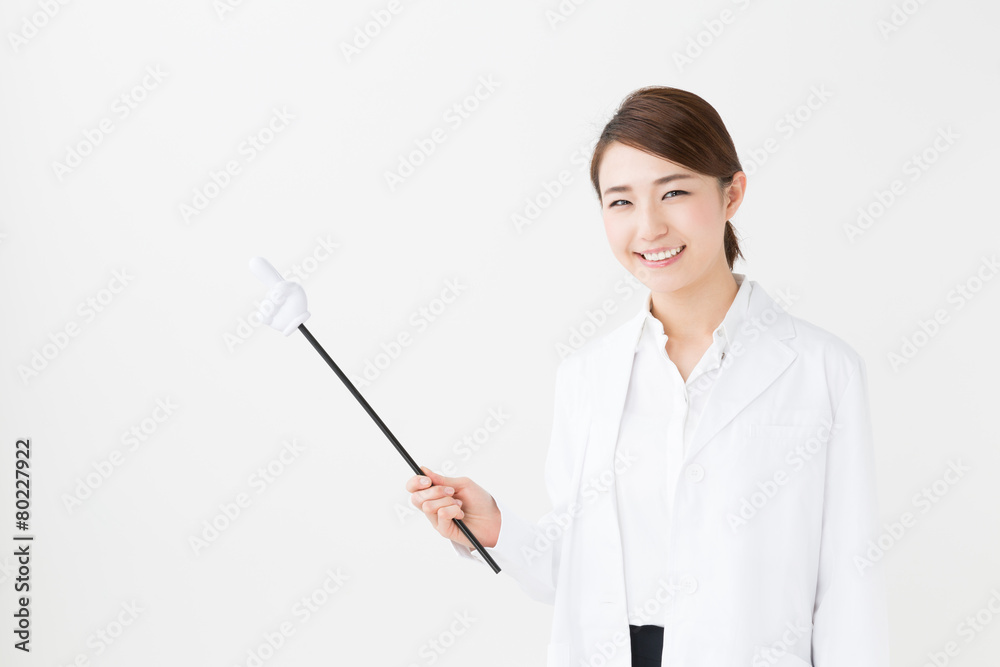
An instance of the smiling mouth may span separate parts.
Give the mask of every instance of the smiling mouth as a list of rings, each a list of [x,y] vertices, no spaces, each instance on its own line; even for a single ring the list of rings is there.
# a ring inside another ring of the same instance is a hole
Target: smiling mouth
[[[686,248],[686,244],[674,249],[651,254],[641,253],[635,253],[647,261],[661,261],[678,255]]]

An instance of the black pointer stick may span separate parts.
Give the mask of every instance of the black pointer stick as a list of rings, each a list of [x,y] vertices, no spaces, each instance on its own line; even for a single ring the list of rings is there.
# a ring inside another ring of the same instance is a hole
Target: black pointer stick
[[[288,288],[277,297],[271,299],[270,305],[275,308],[279,308],[286,302],[301,313],[298,317],[291,320],[292,325],[296,320],[300,322],[297,327],[350,391],[408,464],[415,474],[423,476],[423,472],[417,464],[353,384],[305,326],[303,322],[309,315],[306,309],[305,296],[300,285],[289,282]],[[262,257],[251,259],[251,269],[264,284],[274,289],[281,282],[285,282],[275,268]],[[452,518],[462,532],[496,573],[502,571],[479,541],[461,520]]]
[[[350,391],[406,461],[415,474],[424,476],[423,472],[382,420],[356,388],[304,325],[300,324],[298,328]],[[466,526],[462,520],[452,518],[466,537],[484,557],[495,573],[501,572],[499,567],[474,535]]]

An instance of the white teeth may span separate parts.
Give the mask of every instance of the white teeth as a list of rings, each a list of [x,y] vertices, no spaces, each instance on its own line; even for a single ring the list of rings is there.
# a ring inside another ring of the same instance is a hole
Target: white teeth
[[[648,261],[658,261],[666,259],[677,254],[687,246],[681,246],[671,251],[665,251],[655,254],[648,254],[642,253],[642,256]]]

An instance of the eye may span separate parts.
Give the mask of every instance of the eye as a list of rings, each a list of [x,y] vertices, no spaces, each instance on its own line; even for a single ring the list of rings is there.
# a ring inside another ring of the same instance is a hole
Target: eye
[[[677,195],[683,195],[688,194],[688,192],[679,190],[674,190],[666,192],[662,199],[669,199],[676,198],[676,194]],[[629,200],[620,199],[610,202],[608,206],[610,208],[618,206],[620,202],[627,203],[631,203],[627,201]],[[675,195],[675,196],[668,196],[670,195]]]
[[[663,195],[663,199],[676,199],[676,197],[671,197],[667,195],[684,195],[688,194],[685,190],[672,190]],[[624,202],[627,204],[630,202],[626,199],[617,199],[608,204],[608,208],[613,208],[618,205],[618,202]]]

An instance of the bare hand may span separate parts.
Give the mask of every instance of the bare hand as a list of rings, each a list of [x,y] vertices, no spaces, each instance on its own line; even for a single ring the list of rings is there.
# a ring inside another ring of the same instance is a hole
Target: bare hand
[[[474,549],[453,519],[460,519],[484,547],[494,547],[498,540],[501,522],[500,512],[493,497],[484,489],[467,477],[445,477],[434,472],[422,465],[424,476],[416,475],[410,477],[406,483],[406,490],[411,493],[411,503],[423,512],[439,534],[455,542]],[[431,485],[420,482],[425,476],[430,479]]]

